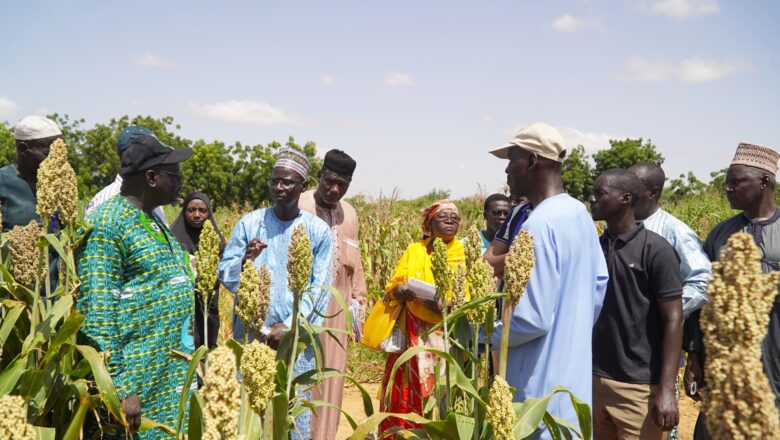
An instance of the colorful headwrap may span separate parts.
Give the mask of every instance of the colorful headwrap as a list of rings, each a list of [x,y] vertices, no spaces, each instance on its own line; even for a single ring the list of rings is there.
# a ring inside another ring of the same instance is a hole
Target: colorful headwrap
[[[422,214],[422,221],[423,239],[427,238],[431,236],[431,222],[438,213],[445,211],[453,211],[459,215],[459,211],[456,205],[451,200],[440,200],[423,209]]]
[[[273,168],[282,168],[289,169],[297,173],[305,180],[308,178],[310,162],[306,156],[297,150],[290,148],[284,148],[279,151],[276,157],[276,161]]]

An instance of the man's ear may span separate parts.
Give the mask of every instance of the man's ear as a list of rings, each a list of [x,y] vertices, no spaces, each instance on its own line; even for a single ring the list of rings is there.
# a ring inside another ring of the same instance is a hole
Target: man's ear
[[[157,174],[154,170],[147,170],[145,173],[145,178],[147,186],[151,188],[157,187],[156,186],[156,180],[155,178]]]
[[[539,158],[537,154],[535,153],[529,152],[528,162],[529,164],[529,168],[534,168],[539,162]]]
[[[768,188],[770,185],[770,178],[768,175],[764,174],[761,178],[761,188],[764,189]]]
[[[655,186],[651,189],[650,196],[650,198],[657,201],[658,200],[660,199],[661,190],[659,187]]]
[[[626,205],[630,205],[634,201],[634,197],[631,193],[625,192],[620,195],[620,200],[621,204]]]

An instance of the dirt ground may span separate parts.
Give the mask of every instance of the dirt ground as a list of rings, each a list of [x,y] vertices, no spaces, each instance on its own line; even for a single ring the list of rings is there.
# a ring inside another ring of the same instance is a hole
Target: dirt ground
[[[699,410],[698,404],[688,397],[683,397],[680,403],[680,426],[679,424],[680,433],[679,440],[690,440],[693,436],[693,431]],[[351,415],[358,423],[365,418],[360,392],[354,386],[346,386],[344,394],[343,407],[344,411]],[[337,440],[348,439],[352,432],[351,428],[345,417],[342,415],[337,434]],[[363,384],[367,391],[374,399],[374,408],[377,412],[379,407],[376,397],[379,388],[379,384]]]

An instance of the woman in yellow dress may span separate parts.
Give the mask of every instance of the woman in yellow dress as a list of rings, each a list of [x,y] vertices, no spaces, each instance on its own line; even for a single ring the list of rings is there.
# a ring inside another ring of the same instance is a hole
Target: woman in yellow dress
[[[422,337],[432,326],[442,320],[440,303],[419,298],[408,287],[409,280],[414,279],[433,284],[432,262],[433,240],[439,238],[446,243],[448,262],[453,271],[465,261],[463,244],[456,237],[461,222],[458,208],[450,200],[441,200],[426,208],[422,216],[423,239],[408,246],[397,265],[393,276],[385,289],[388,307],[402,305],[397,320],[397,327],[405,337],[399,339],[406,343],[399,351],[388,354],[382,388],[383,398],[388,387],[391,387],[390,400],[382,399],[381,410],[385,412],[422,414],[424,399],[432,394],[436,381],[434,367],[438,363],[440,374],[444,374],[444,362],[437,356],[426,352],[422,352],[403,364],[397,371],[392,384],[388,383],[393,365],[406,348],[423,345],[444,351],[443,331],[438,331]],[[394,432],[403,429],[413,429],[420,426],[398,418],[387,418],[380,427],[386,436],[394,437]]]

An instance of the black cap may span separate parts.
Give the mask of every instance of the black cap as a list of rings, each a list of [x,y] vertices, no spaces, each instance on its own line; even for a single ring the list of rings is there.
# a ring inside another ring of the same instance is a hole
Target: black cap
[[[122,155],[120,175],[125,176],[134,174],[151,169],[160,165],[180,163],[190,158],[193,152],[191,148],[175,149],[163,143],[154,136],[141,135],[134,138]]]
[[[334,149],[327,152],[324,158],[323,169],[326,169],[342,175],[352,176],[356,167],[356,162],[351,157],[341,150]]]

